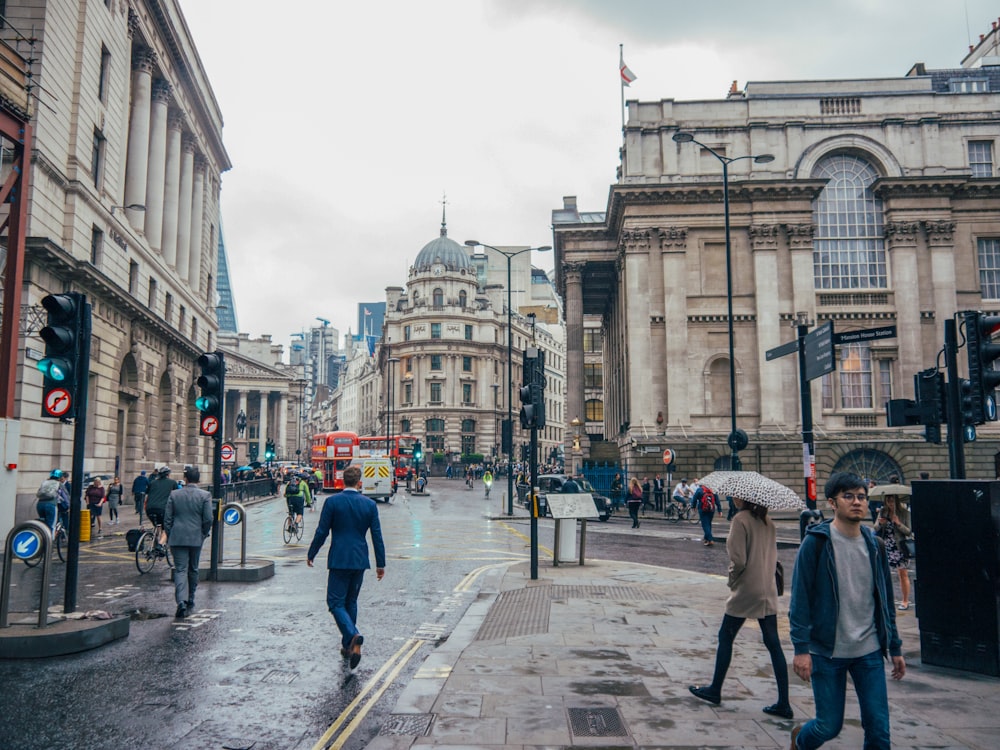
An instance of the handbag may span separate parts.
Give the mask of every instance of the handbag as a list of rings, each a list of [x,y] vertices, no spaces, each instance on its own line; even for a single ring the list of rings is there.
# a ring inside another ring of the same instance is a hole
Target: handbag
[[[782,564],[778,561],[776,562],[775,577],[776,588],[779,596],[783,595],[784,591],[784,572]]]
[[[903,548],[905,556],[909,560],[915,559],[916,555],[915,539],[912,536],[904,538],[903,543]]]

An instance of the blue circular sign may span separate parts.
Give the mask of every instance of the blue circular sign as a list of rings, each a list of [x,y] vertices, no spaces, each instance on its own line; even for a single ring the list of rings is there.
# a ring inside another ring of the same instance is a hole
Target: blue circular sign
[[[227,525],[236,525],[240,523],[241,519],[241,514],[239,510],[235,508],[231,508],[224,511],[224,520]]]
[[[12,542],[13,548],[13,554],[20,559],[25,560],[30,559],[38,555],[41,549],[41,538],[38,532],[30,529],[26,529],[17,533]]]

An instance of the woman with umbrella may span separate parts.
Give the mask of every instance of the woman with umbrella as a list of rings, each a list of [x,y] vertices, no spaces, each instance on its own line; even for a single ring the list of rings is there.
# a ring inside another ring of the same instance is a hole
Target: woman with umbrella
[[[714,705],[721,703],[721,689],[731,662],[734,639],[748,617],[757,619],[765,646],[769,652],[778,692],[778,702],[763,708],[764,713],[786,719],[794,716],[789,700],[789,683],[787,666],[777,629],[778,594],[775,575],[777,563],[776,526],[768,516],[768,508],[802,507],[803,503],[790,489],[754,472],[715,472],[701,479],[701,484],[712,488],[717,496],[726,495],[732,497],[738,510],[733,519],[727,541],[727,552],[730,558],[728,585],[731,591],[720,628],[714,673],[711,684],[702,687],[689,686],[690,693]]]
[[[911,587],[908,572],[909,559],[905,541],[911,535],[909,510],[902,498],[910,496],[911,491],[908,486],[900,484],[890,484],[875,487],[870,492],[870,497],[874,492],[884,500],[874,524],[876,535],[883,539],[890,568],[898,572],[901,590],[901,603],[897,606],[900,611],[908,610]]]

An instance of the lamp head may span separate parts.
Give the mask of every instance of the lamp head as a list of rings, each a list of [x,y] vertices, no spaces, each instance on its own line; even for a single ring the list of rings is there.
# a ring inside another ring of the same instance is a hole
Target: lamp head
[[[775,159],[774,155],[770,154],[763,154],[754,157],[754,162],[760,164],[765,164],[773,162]]]
[[[552,246],[544,245],[546,246],[542,246],[534,248],[535,251],[540,252],[544,252],[552,250]]]
[[[471,247],[477,247],[481,244],[479,241],[475,240],[465,240],[464,245]]]
[[[677,131],[672,137],[672,141],[679,143],[686,143],[694,141],[694,136],[690,133],[682,131]]]

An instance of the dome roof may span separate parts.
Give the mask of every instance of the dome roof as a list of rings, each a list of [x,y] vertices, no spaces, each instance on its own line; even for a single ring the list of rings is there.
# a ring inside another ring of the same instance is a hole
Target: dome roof
[[[439,237],[426,244],[418,254],[413,264],[414,270],[421,271],[430,270],[435,263],[442,263],[449,271],[471,270],[472,266],[465,247],[447,237],[446,225],[442,222],[441,232]]]

